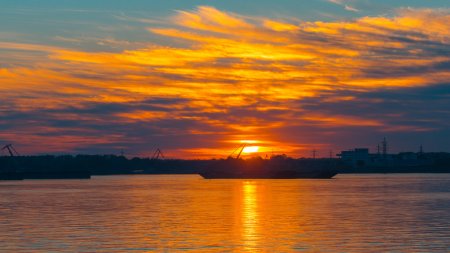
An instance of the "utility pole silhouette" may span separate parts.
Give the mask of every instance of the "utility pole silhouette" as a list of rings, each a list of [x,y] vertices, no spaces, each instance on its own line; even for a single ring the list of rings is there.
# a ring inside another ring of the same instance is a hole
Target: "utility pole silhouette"
[[[386,160],[387,156],[388,148],[388,144],[385,137],[384,138],[382,144],[383,158],[385,158]]]
[[[424,157],[424,152],[422,143],[419,148],[419,158],[423,159],[422,158]]]
[[[312,149],[312,155],[314,160],[316,157],[316,152],[318,152],[314,149],[313,151]]]

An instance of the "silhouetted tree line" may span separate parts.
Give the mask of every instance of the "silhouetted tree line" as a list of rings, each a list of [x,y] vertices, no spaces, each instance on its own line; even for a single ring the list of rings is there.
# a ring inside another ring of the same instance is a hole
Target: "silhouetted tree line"
[[[75,155],[77,156],[67,155],[56,156],[50,155],[45,155],[41,156],[34,156],[0,157],[0,170],[19,170],[23,172],[42,172],[65,171],[81,171],[79,170],[89,171],[94,175],[129,174],[136,173],[157,174],[166,173],[170,174],[177,173],[189,174],[196,173],[201,165],[206,161],[198,160],[164,160],[144,158],[135,158],[129,159],[123,156],[109,155]]]
[[[129,159],[123,156],[111,155],[62,155],[58,156],[50,155],[44,155],[40,156],[18,156],[14,157],[4,156],[0,156],[0,172],[5,171],[18,170],[29,173],[38,172],[52,172],[57,171],[62,172],[81,171],[88,171],[93,175],[135,174],[139,173],[146,174],[195,174],[203,169],[210,168],[215,166],[215,159],[209,160],[156,159],[142,158],[135,158]],[[433,166],[426,168],[402,168],[396,171],[377,171],[380,172],[450,172],[450,153],[440,153],[425,153],[426,159],[433,159]],[[329,166],[330,163],[335,164],[340,173],[351,172],[378,172],[376,171],[353,171],[341,164],[339,159],[314,159],[303,158],[296,159],[298,164],[307,167],[316,167]],[[275,156],[270,159],[294,159],[284,156]],[[263,158],[257,157],[252,159],[258,160]]]
[[[434,160],[434,165],[438,168],[440,168],[444,170],[450,171],[450,153],[440,152],[438,153],[427,153],[426,155],[430,157],[430,158]]]

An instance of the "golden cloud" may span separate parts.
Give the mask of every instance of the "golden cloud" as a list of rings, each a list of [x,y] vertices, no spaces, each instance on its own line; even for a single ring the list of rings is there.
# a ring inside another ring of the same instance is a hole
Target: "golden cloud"
[[[382,127],[390,124],[381,120],[351,115],[328,115],[324,112],[309,111],[303,108],[300,102],[297,108],[272,103],[280,103],[315,98],[317,103],[333,101],[350,101],[354,99],[353,95],[342,95],[342,91],[370,92],[380,90],[427,86],[447,82],[450,77],[448,66],[450,42],[450,15],[448,10],[418,10],[408,9],[400,10],[395,17],[366,17],[346,22],[291,22],[295,19],[276,20],[260,17],[252,17],[226,12],[207,6],[202,6],[192,11],[178,11],[169,27],[149,27],[148,31],[156,35],[183,42],[183,46],[173,46],[150,44],[144,48],[116,53],[106,52],[86,52],[49,46],[0,42],[0,48],[18,56],[29,56],[26,66],[7,65],[0,69],[0,91],[23,110],[69,106],[83,107],[86,102],[106,103],[123,103],[138,102],[154,97],[182,98],[187,101],[185,105],[173,105],[172,112],[138,109],[113,114],[126,122],[145,121],[154,122],[165,118],[186,119],[192,111],[207,113],[230,112],[234,109],[251,106],[264,102],[269,104],[255,107],[255,111],[262,113],[272,110],[281,111],[276,118],[261,118],[257,120],[249,116],[238,120],[227,117],[213,119],[206,115],[191,118],[232,131],[239,131],[253,135],[298,121],[324,128],[339,126],[355,126]],[[32,55],[29,51],[37,51],[45,55]],[[398,125],[389,129],[401,129]]]

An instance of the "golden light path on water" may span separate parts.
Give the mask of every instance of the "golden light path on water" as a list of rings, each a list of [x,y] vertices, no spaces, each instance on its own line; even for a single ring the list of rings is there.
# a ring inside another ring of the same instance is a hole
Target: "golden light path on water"
[[[244,181],[242,187],[243,198],[242,215],[242,222],[243,226],[242,230],[242,236],[244,245],[244,249],[249,252],[254,252],[257,250],[260,238],[259,233],[260,227],[258,207],[258,197],[257,186],[254,182],[248,181]]]
[[[450,175],[340,175],[334,180],[205,180],[197,176],[154,175],[116,176],[95,177],[90,180],[27,180],[20,182],[0,182],[0,252],[28,253],[33,252],[92,252],[111,253],[134,252],[190,252],[194,253],[231,252],[330,252],[366,253],[393,252],[447,252],[450,247],[450,194],[449,189]]]

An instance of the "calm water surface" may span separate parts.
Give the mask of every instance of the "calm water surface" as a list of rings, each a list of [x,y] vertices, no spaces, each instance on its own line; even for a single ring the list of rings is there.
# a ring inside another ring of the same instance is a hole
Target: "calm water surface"
[[[18,182],[0,182],[0,252],[7,252],[333,252],[450,252],[450,174],[437,175],[338,175],[334,180],[205,180],[198,176],[114,176],[94,177],[90,180],[33,180]]]

